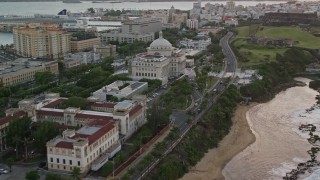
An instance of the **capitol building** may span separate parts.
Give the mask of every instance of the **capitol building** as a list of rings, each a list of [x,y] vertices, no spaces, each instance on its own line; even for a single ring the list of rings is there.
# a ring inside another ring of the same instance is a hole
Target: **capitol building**
[[[184,51],[180,49],[174,48],[170,42],[163,38],[161,30],[158,37],[160,38],[153,41],[147,49],[147,53],[137,55],[131,62],[131,66],[130,71],[131,77],[135,80],[139,80],[144,78],[151,79],[158,79],[162,81],[162,84],[166,84],[168,81],[168,77],[176,77],[184,73],[186,66],[186,59]]]

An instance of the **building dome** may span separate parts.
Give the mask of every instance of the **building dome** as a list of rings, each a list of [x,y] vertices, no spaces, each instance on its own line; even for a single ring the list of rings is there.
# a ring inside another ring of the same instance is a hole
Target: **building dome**
[[[159,50],[170,50],[172,49],[172,45],[168,40],[164,39],[162,35],[162,31],[160,31],[159,34],[159,38],[153,41],[150,45],[150,49]]]

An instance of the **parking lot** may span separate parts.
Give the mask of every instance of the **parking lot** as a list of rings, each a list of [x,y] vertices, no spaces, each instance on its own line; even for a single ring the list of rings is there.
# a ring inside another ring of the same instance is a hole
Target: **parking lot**
[[[14,60],[18,58],[19,58],[19,56],[11,54],[12,53],[8,53],[2,50],[0,50],[0,62],[5,62]]]

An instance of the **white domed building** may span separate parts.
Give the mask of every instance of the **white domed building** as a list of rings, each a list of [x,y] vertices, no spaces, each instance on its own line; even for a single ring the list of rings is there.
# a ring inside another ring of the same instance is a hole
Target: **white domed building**
[[[171,43],[167,40],[163,38],[161,30],[158,37],[160,38],[153,41],[147,49],[147,53],[138,55],[132,60],[131,65],[131,70],[130,72],[131,76],[134,80],[138,80],[143,78],[152,79],[158,79],[162,81],[162,84],[166,84],[168,81],[168,77],[173,76],[171,77],[176,77],[184,73],[186,66],[186,58],[184,53],[182,50],[174,48]]]

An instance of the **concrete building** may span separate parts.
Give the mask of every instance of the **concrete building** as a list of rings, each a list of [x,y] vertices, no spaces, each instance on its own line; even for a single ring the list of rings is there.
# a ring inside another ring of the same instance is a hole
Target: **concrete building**
[[[134,96],[135,95],[140,94],[148,88],[148,84],[147,82],[127,81],[116,81],[92,93],[93,97],[95,97],[99,99],[99,101],[110,101],[113,96],[118,98],[119,99],[126,98],[130,98]]]
[[[70,52],[70,34],[68,34],[63,31],[55,29],[43,29],[21,28],[17,28],[13,30],[13,34],[14,48],[17,54],[24,57],[41,58],[47,58],[54,59],[62,57],[66,53]]]
[[[78,60],[65,60],[63,61],[64,67],[64,68],[68,69],[76,67],[81,65],[81,62]]]
[[[119,127],[116,121],[110,120],[94,120],[89,123],[78,130],[66,130],[62,133],[62,137],[59,136],[47,142],[47,155],[48,169],[62,171],[71,172],[74,167],[79,167],[81,173],[86,173],[90,170],[96,171],[99,169],[111,158],[119,151],[121,150],[121,146],[119,138]]]
[[[206,50],[207,48],[211,43],[211,38],[209,36],[205,35],[199,35],[194,39],[188,39],[184,38],[183,40],[179,41],[179,45],[182,46],[186,47],[188,49],[192,49],[200,51]]]
[[[101,61],[100,55],[92,52],[79,52],[77,53],[70,54],[72,53],[70,53],[64,56],[64,62],[71,61],[79,61],[81,65],[82,64],[86,64],[102,62]]]
[[[47,71],[51,72],[55,74],[58,74],[58,65],[57,61],[48,61],[44,60],[42,61],[38,60],[34,60],[26,58],[18,58],[16,60],[0,64],[0,86],[3,87],[14,85],[34,80],[34,76],[36,72],[42,72]]]
[[[80,19],[76,20],[76,22],[63,23],[63,24],[62,28],[67,31],[70,32],[91,32],[89,31],[93,32],[96,31],[96,28],[92,27],[89,27],[88,24],[88,20],[86,19]]]
[[[29,106],[34,108],[36,112],[35,121],[39,122],[44,121],[53,121],[61,125],[68,126],[78,127],[82,127],[95,120],[112,121],[110,120],[117,121],[120,125],[120,129],[121,139],[124,140],[128,138],[141,126],[146,123],[146,96],[135,96],[130,100],[126,100],[118,103],[94,102],[91,103],[91,110],[82,110],[79,108],[70,107],[65,109],[58,109],[59,105],[64,102],[67,98],[59,98],[47,99],[41,102],[35,104],[31,102]]]
[[[173,48],[170,42],[163,38],[161,30],[159,36],[159,38],[152,42],[148,48],[147,55],[141,54],[135,57],[131,62],[130,73],[132,78],[137,80],[143,78],[154,79],[158,79],[162,81],[162,84],[166,84],[169,76],[178,76],[181,74],[183,74],[186,66],[186,60],[184,52],[182,50]]]
[[[154,39],[154,33],[144,33],[146,34],[138,33],[122,33],[115,31],[114,31],[107,33],[103,33],[101,36],[101,38],[102,42],[107,43],[108,43],[111,41],[117,41],[120,43],[126,42],[131,43],[135,41],[152,42]]]
[[[196,19],[188,19],[187,22],[187,24],[186,24],[188,28],[193,29],[198,29],[199,27],[199,21]]]
[[[93,38],[82,40],[76,40],[72,39],[71,42],[71,52],[79,52],[87,50],[92,50],[94,46],[100,46],[101,44],[101,39],[97,37],[98,38]]]
[[[138,18],[136,19],[125,21],[122,23],[121,30],[122,33],[142,33],[140,34],[153,33],[158,32],[162,30],[162,25],[161,21],[149,18]]]
[[[100,55],[100,58],[103,58],[111,56],[117,56],[116,47],[116,45],[113,45],[109,44],[104,46],[103,45],[101,46],[95,45],[93,48],[93,52]]]

